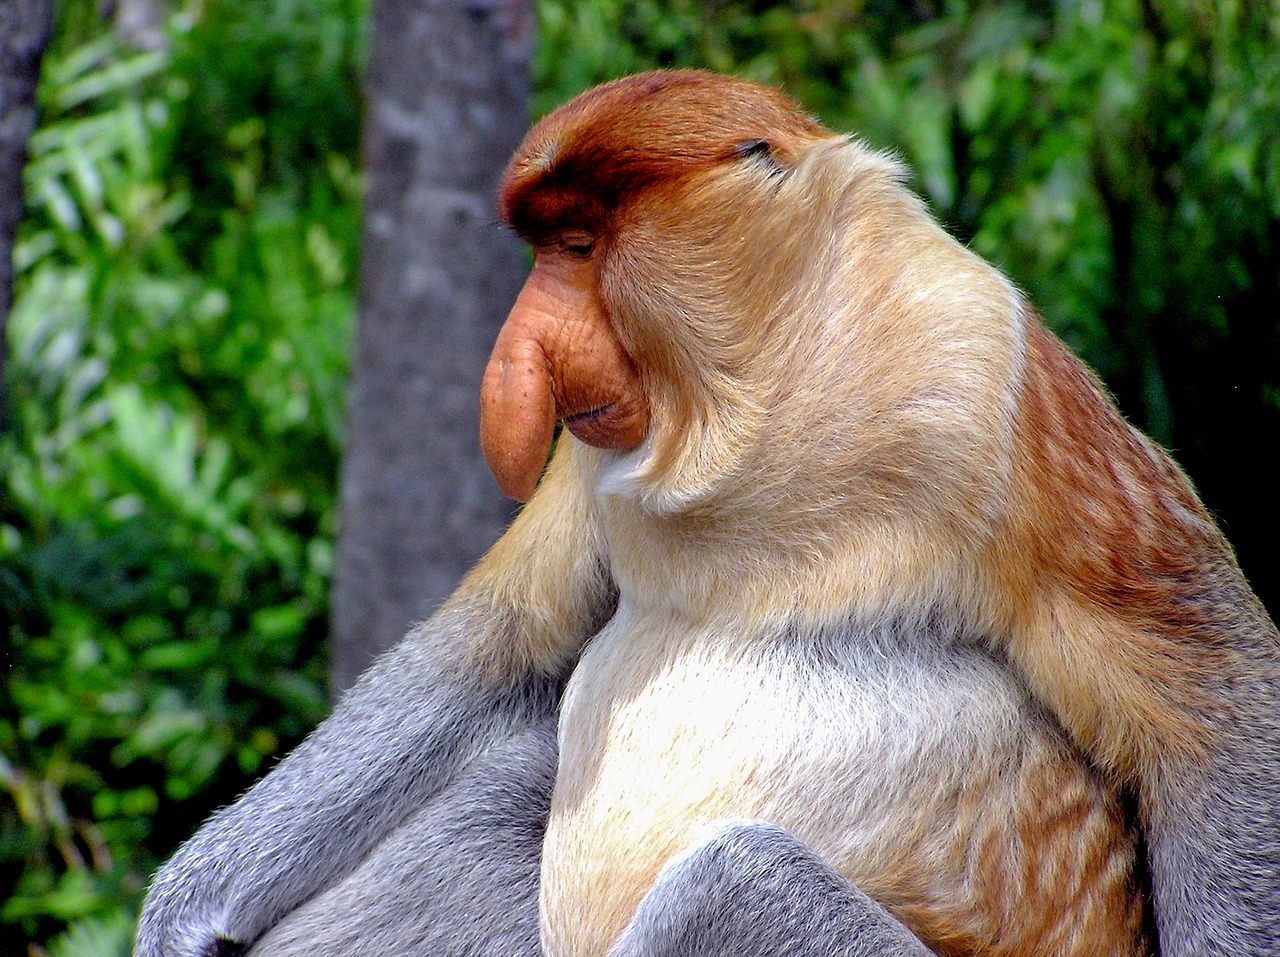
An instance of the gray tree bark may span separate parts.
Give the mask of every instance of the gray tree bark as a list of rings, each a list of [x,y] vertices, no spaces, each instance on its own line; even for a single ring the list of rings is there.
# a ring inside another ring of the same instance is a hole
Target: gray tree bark
[[[0,422],[4,411],[5,331],[13,294],[13,242],[24,210],[23,171],[26,162],[28,142],[35,125],[35,94],[42,57],[49,40],[53,15],[53,0],[0,0]]]
[[[349,410],[349,429],[340,486],[340,528],[333,594],[332,681],[335,694],[346,688],[374,657],[430,613],[503,530],[512,513],[486,468],[478,443],[478,393],[487,353],[526,273],[521,245],[496,225],[495,198],[498,178],[527,126],[529,52],[534,30],[529,0],[375,0],[365,135],[367,177],[360,310]]]

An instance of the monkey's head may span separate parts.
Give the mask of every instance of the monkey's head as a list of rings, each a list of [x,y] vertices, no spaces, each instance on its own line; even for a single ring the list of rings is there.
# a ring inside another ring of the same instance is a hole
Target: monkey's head
[[[501,333],[486,372],[482,396],[482,440],[487,459],[504,492],[523,501],[532,495],[558,420],[580,440],[600,448],[632,451],[649,436],[656,405],[671,405],[673,381],[679,378],[683,395],[707,367],[706,357],[689,354],[696,342],[636,317],[662,310],[664,276],[673,247],[687,244],[653,214],[700,217],[687,193],[717,170],[748,166],[764,182],[807,145],[833,137],[778,91],[698,71],[675,71],[628,77],[591,90],[542,119],[531,131],[511,161],[500,188],[500,217],[535,248],[534,268]],[[723,194],[716,208],[718,228],[724,228]],[[670,302],[672,322],[689,309]]]
[[[968,273],[992,272],[945,237],[902,184],[897,163],[823,127],[777,90],[695,70],[631,76],[589,91],[546,117],[530,132],[507,168],[498,197],[500,216],[535,248],[534,267],[499,337],[484,378],[481,408],[482,446],[502,490],[521,501],[532,496],[558,421],[589,446],[632,454],[619,469],[654,509],[682,508],[718,489],[752,489],[759,507],[759,488],[792,482],[805,448],[814,452],[803,468],[809,494],[828,498],[866,489],[861,505],[881,506],[889,483],[895,495],[912,493],[899,474],[930,450],[915,433],[924,428],[946,433],[949,449],[985,382],[1005,374],[990,342],[956,343],[975,286]],[[778,468],[768,460],[775,436],[790,458]],[[1002,313],[1008,315],[1009,289],[998,282]],[[973,433],[992,435],[988,418]],[[971,365],[956,365],[969,350]]]

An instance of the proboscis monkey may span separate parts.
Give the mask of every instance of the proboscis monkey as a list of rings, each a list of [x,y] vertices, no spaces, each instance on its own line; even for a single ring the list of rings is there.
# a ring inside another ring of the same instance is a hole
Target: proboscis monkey
[[[572,957],[921,955],[1280,954],[1280,639],[1189,483],[1165,453],[1123,421],[1095,379],[1048,331],[1002,274],[949,238],[905,188],[896,162],[821,127],[775,90],[685,70],[631,77],[588,92],[538,123],[512,161],[501,190],[501,215],[535,247],[535,266],[495,347],[482,398],[482,442],[501,486],[528,506],[447,604],[372,669],[314,735],[236,804],[215,816],[157,876],[140,926],[137,955],[522,954]],[[567,429],[540,481],[557,420]]]

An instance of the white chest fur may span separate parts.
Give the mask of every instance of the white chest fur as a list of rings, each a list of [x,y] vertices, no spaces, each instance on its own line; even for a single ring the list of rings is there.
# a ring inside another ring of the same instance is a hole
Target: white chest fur
[[[700,838],[709,825],[729,819],[766,819],[788,828],[851,879],[869,885],[910,846],[914,855],[946,854],[946,838],[931,849],[936,821],[955,818],[961,790],[971,784],[976,764],[997,767],[1019,748],[1027,726],[1039,722],[1020,687],[998,663],[924,627],[905,637],[900,630],[843,628],[832,634],[746,636],[664,615],[640,616],[625,605],[588,648],[566,692],[560,724],[560,766],[543,860],[543,945],[551,957],[599,957],[607,952],[664,863]]]

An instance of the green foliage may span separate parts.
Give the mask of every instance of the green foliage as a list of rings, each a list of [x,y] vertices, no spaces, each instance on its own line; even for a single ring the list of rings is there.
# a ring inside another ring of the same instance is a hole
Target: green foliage
[[[42,118],[26,177],[30,210],[17,247],[17,300],[9,327],[8,423],[0,445],[0,606],[6,615],[0,657],[0,954],[14,941],[46,942],[49,955],[123,954],[148,871],[213,808],[228,801],[323,714],[323,643],[359,225],[357,153],[365,0],[173,0],[168,49],[131,52],[112,39],[92,0],[66,0],[41,89]],[[1280,608],[1271,544],[1280,534],[1270,451],[1280,429],[1280,9],[1240,0],[826,0],[538,0],[535,112],[542,113],[593,83],[652,66],[703,66],[783,85],[833,126],[900,152],[917,173],[915,186],[956,234],[1012,272],[1059,332],[1101,370],[1131,416],[1174,448],[1226,525],[1265,600]]]
[[[48,949],[48,957],[129,957],[132,951],[135,921],[131,912],[118,909],[106,918],[87,918],[78,922],[69,930],[52,941]]]
[[[213,0],[174,17],[167,50],[126,50],[75,5],[63,9],[64,33],[45,61],[39,125],[26,175],[29,210],[16,251],[17,291],[9,328],[9,419],[0,449],[5,504],[0,514],[0,597],[6,617],[0,729],[0,939],[39,941],[77,920],[50,954],[126,952],[136,905],[149,873],[199,819],[237,793],[325,713],[323,640],[332,557],[334,490],[353,308],[359,189],[356,161],[361,12],[347,0],[273,5],[265,18],[255,0]]]

